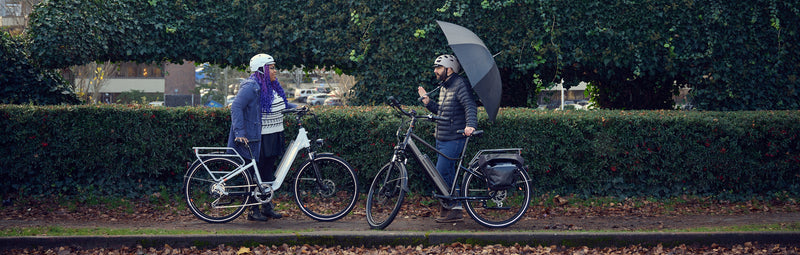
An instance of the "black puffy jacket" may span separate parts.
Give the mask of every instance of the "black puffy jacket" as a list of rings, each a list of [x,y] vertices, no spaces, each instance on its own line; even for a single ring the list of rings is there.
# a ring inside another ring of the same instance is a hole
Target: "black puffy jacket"
[[[434,135],[435,139],[443,141],[456,140],[454,139],[464,138],[463,134],[456,133],[468,126],[477,128],[477,109],[475,100],[473,96],[473,91],[466,79],[455,73],[451,78],[444,82],[440,91],[438,103],[431,100],[424,106],[430,111],[441,117],[449,118],[447,121],[438,120]]]

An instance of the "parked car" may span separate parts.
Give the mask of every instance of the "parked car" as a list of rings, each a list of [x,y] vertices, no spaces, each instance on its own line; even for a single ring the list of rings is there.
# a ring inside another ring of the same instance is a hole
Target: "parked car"
[[[309,105],[322,105],[324,102],[327,97],[328,99],[328,95],[323,93],[318,93],[320,94],[314,94],[307,97],[306,102]]]
[[[341,98],[337,97],[329,97],[324,101],[324,105],[329,106],[339,106],[343,105]]]
[[[294,91],[295,101],[304,102],[305,102],[308,96],[312,95],[317,92],[313,89],[297,89]]]
[[[583,109],[588,109],[591,104],[588,100],[580,100],[576,101],[576,104],[580,105]]]
[[[574,101],[570,100],[566,100],[563,104],[563,109],[566,110],[582,110],[583,108],[582,106],[578,104]]]

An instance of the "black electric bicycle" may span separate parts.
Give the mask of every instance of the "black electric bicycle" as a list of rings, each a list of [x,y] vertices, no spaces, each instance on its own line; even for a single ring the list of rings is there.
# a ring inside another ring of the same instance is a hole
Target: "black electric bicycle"
[[[405,194],[408,190],[408,176],[406,164],[409,157],[417,161],[433,182],[440,194],[434,194],[446,207],[459,200],[472,219],[485,227],[500,228],[512,225],[521,219],[529,206],[531,193],[530,180],[521,155],[521,148],[482,150],[477,153],[466,167],[461,165],[470,138],[481,137],[483,130],[476,130],[468,137],[463,150],[458,158],[446,158],[458,161],[453,185],[448,186],[431,161],[417,146],[418,142],[442,155],[442,153],[413,133],[416,122],[420,119],[432,121],[447,119],[432,115],[418,115],[414,110],[406,111],[395,98],[389,97],[389,104],[400,113],[401,119],[406,116],[411,118],[407,120],[403,119],[397,131],[398,143],[395,148],[391,160],[379,170],[369,188],[366,205],[367,221],[372,229],[384,229],[392,222],[400,210]],[[457,184],[458,178],[463,173],[460,189]],[[402,132],[406,125],[406,131]]]

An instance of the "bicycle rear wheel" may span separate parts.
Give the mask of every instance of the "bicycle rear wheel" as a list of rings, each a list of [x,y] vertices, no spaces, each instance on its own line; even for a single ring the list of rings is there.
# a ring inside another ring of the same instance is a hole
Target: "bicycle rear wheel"
[[[230,158],[220,157],[203,159],[203,165],[198,160],[188,169],[187,173],[184,177],[184,184],[183,191],[188,207],[193,214],[200,219],[210,223],[224,223],[235,219],[242,214],[246,207],[244,205],[248,203],[250,198],[251,181],[249,176],[244,171],[224,181],[215,181],[215,179],[223,176],[237,169],[240,165]]]
[[[405,193],[405,188],[407,185],[407,173],[404,165],[397,162],[390,162],[382,167],[375,177],[370,187],[367,198],[366,207],[366,214],[368,223],[372,229],[384,229],[390,224],[397,215],[402,205]]]
[[[337,220],[347,215],[354,207],[356,203],[358,195],[358,187],[357,178],[353,169],[347,162],[340,158],[326,154],[321,154],[316,157],[313,163],[310,161],[306,161],[297,173],[294,182],[294,188],[295,200],[302,212],[313,219],[320,221],[332,221]],[[315,164],[318,171],[315,171]],[[319,172],[319,179],[316,177]]]
[[[477,199],[471,200],[465,200],[464,206],[469,215],[477,222],[485,227],[498,228],[506,227],[514,224],[520,220],[529,207],[531,190],[528,176],[525,170],[518,166],[514,174],[515,182],[509,189],[505,190],[493,191],[488,189],[488,185],[484,177],[475,175],[470,173],[465,174],[465,190],[462,192],[465,197],[472,197]]]

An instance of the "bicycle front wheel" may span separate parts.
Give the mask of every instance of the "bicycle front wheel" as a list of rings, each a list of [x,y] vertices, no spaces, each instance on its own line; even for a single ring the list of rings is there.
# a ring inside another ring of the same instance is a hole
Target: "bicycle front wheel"
[[[405,193],[405,188],[407,185],[407,173],[404,165],[398,162],[388,162],[376,175],[370,187],[367,198],[366,207],[366,214],[368,223],[372,229],[384,229],[390,224],[397,215],[402,205]]]
[[[321,154],[314,159],[313,163],[310,161],[306,161],[297,173],[294,182],[294,188],[295,200],[302,212],[313,219],[320,221],[332,221],[337,220],[347,215],[354,207],[356,203],[358,195],[358,184],[355,172],[347,162],[340,158],[331,155]]]
[[[191,212],[200,219],[210,223],[224,223],[235,219],[243,213],[250,198],[251,179],[244,171],[226,180],[214,181],[217,179],[237,169],[240,165],[229,158],[221,157],[212,158],[204,159],[202,165],[198,160],[189,168],[184,178],[183,192],[188,206]]]
[[[525,170],[518,166],[514,174],[515,183],[511,187],[506,190],[488,190],[489,186],[485,178],[470,173],[466,173],[463,195],[472,199],[465,201],[465,208],[469,215],[477,222],[485,227],[498,228],[506,227],[514,224],[520,220],[529,207],[531,190],[528,176]]]

